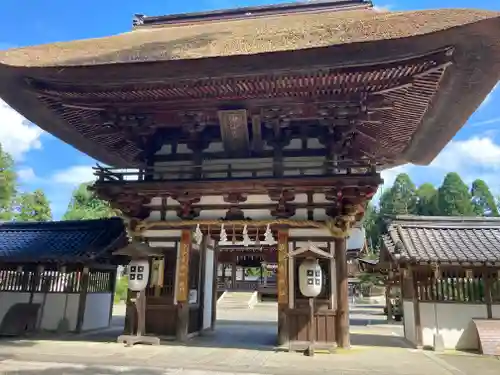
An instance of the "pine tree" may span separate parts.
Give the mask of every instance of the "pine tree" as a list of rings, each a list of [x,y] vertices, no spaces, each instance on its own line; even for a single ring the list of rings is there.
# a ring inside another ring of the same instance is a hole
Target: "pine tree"
[[[427,216],[434,216],[439,214],[438,204],[437,189],[430,183],[425,183],[420,185],[416,192],[417,199],[416,210],[416,215]]]
[[[35,221],[44,222],[52,220],[52,214],[49,201],[42,190],[36,190],[32,193],[24,193],[20,195],[17,199],[18,212],[15,218],[20,221]]]
[[[444,179],[443,183],[438,190],[438,206],[440,215],[449,216],[473,216],[474,212],[472,202],[472,198],[466,185],[457,173],[453,172],[447,174]]]
[[[64,220],[81,220],[105,218],[119,215],[118,211],[111,208],[108,202],[101,200],[92,192],[88,190],[90,183],[82,183],[73,193],[73,195],[63,219]]]
[[[471,192],[472,198],[472,202],[474,213],[479,216],[483,216],[498,217],[499,213],[493,196],[486,182],[480,179],[476,179],[472,184]]]
[[[4,152],[0,144],[0,221],[6,221],[11,220],[13,216],[12,209],[16,192],[17,178],[14,167],[14,162],[12,158],[8,153]]]

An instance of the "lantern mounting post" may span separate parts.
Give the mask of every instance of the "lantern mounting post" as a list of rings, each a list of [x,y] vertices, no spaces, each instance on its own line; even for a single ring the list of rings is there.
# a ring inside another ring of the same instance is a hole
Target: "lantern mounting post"
[[[289,253],[290,258],[300,256],[305,258],[299,266],[299,285],[301,294],[308,298],[309,304],[309,344],[304,354],[308,356],[314,356],[314,352],[316,344],[316,325],[314,324],[315,316],[315,299],[321,292],[323,285],[323,274],[322,269],[318,261],[321,258],[333,258],[332,254],[322,250],[309,241],[307,245]]]
[[[126,256],[130,258],[128,274],[129,274],[129,283],[128,287],[131,291],[136,292],[136,296],[133,300],[135,308],[135,314],[137,325],[136,335],[132,333],[128,334],[120,335],[117,340],[118,343],[122,343],[129,347],[140,343],[154,345],[160,345],[160,339],[157,337],[145,335],[146,317],[146,297],[145,290],[148,284],[150,273],[149,257],[158,256],[163,256],[163,254],[147,244],[148,243],[132,241],[128,246],[113,253],[115,255],[119,255]],[[133,331],[133,324],[130,329]]]

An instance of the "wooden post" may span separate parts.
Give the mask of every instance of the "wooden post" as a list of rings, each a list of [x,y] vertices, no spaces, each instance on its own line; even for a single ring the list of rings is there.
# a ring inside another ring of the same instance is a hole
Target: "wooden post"
[[[409,276],[411,279],[411,286],[410,291],[412,299],[414,312],[415,334],[415,340],[417,348],[422,348],[423,346],[422,330],[421,323],[421,319],[419,302],[418,287],[418,282],[417,275],[410,266],[409,268]]]
[[[316,334],[314,305],[314,298],[309,298],[309,340],[310,338],[309,346],[306,353],[309,356],[314,356],[314,351],[316,339]]]
[[[349,308],[348,285],[348,278],[346,246],[346,238],[337,238],[334,240],[335,244],[336,271],[337,291],[337,307],[336,318],[337,322],[336,327],[336,331],[337,343],[340,348],[350,348],[349,321]]]
[[[136,306],[137,325],[137,329],[136,336],[141,336],[145,334],[146,311],[146,299],[145,290],[144,290],[137,292],[135,304]]]
[[[235,290],[236,288],[236,263],[237,265],[236,261],[234,261],[231,266],[231,290]]]
[[[487,314],[487,319],[491,319],[493,318],[492,305],[492,298],[491,289],[492,279],[490,274],[487,269],[483,270],[484,288],[485,295],[485,299]]]
[[[77,315],[76,332],[80,333],[82,331],[83,327],[85,311],[87,296],[88,292],[89,278],[89,267],[84,267],[81,273],[81,286],[80,290],[78,310]]]
[[[179,257],[177,277],[177,319],[176,336],[177,340],[184,342],[188,339],[189,309],[189,305],[188,301],[189,295],[189,262],[192,239],[191,238],[191,231],[188,229],[182,231],[179,252]]]
[[[390,323],[393,321],[393,312],[391,300],[391,285],[390,283],[392,282],[391,271],[389,274],[389,279],[385,289],[386,299],[387,318],[387,322]]]
[[[117,276],[117,270],[115,267],[114,271],[110,272],[110,290],[111,296],[110,307],[108,325],[111,325],[112,321],[114,305],[115,294],[116,290]]]
[[[278,260],[277,279],[278,301],[278,344],[282,345],[289,341],[289,336],[287,320],[288,296],[287,268],[288,240],[288,229],[280,229],[278,232],[278,246],[277,248],[278,252],[277,256]]]
[[[213,331],[215,330],[217,315],[218,290],[218,251],[216,247],[214,247],[213,250],[214,263],[213,280],[212,311],[211,330]],[[223,270],[223,281],[225,286],[225,264],[222,268]]]

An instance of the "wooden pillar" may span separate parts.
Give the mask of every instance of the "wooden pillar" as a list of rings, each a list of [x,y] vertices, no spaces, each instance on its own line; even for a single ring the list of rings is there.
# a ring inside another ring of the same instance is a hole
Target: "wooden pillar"
[[[348,278],[346,240],[345,238],[337,238],[334,240],[335,246],[336,269],[337,293],[336,330],[337,344],[340,348],[350,348],[349,321],[349,307],[348,284]]]
[[[211,331],[215,330],[216,323],[217,317],[217,312],[218,290],[218,251],[215,246],[213,250],[214,256],[214,266],[213,264],[214,269],[213,274],[214,279],[213,281],[212,310]],[[222,267],[223,271],[223,283],[225,286],[225,266],[223,263]]]
[[[393,321],[393,315],[391,299],[391,285],[392,279],[391,270],[389,273],[389,279],[385,289],[386,304],[387,316],[387,322],[389,323]]]
[[[487,269],[483,271],[484,289],[485,295],[485,299],[487,314],[487,319],[491,319],[493,318],[492,305],[492,296],[491,292],[492,280],[491,274],[489,273]]]
[[[76,332],[80,333],[82,331],[83,327],[85,310],[88,291],[89,279],[89,268],[85,266],[80,274],[81,280],[81,284],[78,309],[77,313]]]
[[[278,344],[282,345],[288,342],[289,336],[287,320],[288,298],[288,285],[287,266],[288,258],[287,260],[288,250],[288,229],[280,229],[278,232],[278,245],[277,249],[278,253],[277,256],[278,260],[277,277],[278,305]]]
[[[116,288],[117,278],[117,268],[115,268],[114,271],[110,272],[110,290],[111,296],[110,307],[108,325],[111,325],[112,321],[114,304]]]
[[[413,271],[410,266],[408,272],[411,279],[411,284],[410,291],[413,305],[414,313],[415,335],[415,340],[417,348],[423,348],[423,342],[421,322],[421,318],[419,302],[418,285],[418,274]]]
[[[235,260],[232,264],[231,269],[231,289],[234,290],[235,290],[236,286],[236,262]]]
[[[189,262],[192,239],[191,238],[191,230],[187,229],[182,231],[179,251],[179,258],[177,274],[177,317],[176,338],[180,341],[186,341],[188,338],[189,310],[189,303],[188,299],[189,295]]]

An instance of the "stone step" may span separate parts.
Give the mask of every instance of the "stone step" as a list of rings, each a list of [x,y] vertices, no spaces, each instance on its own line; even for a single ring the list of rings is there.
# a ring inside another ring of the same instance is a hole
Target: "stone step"
[[[256,299],[255,292],[228,292],[230,291],[224,293],[218,301],[217,304],[218,307],[226,309],[245,309],[252,308],[255,303],[256,303]]]

